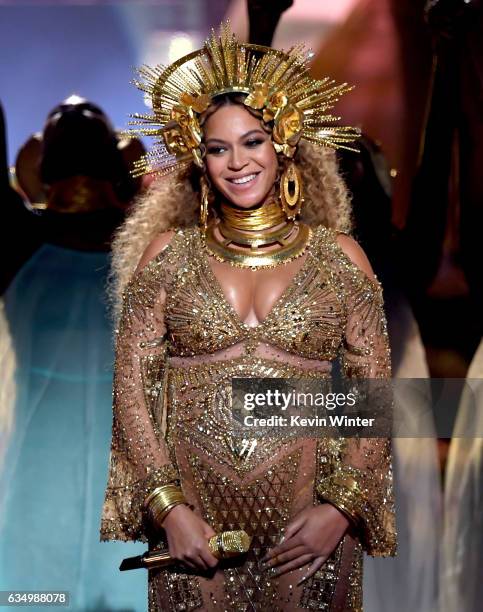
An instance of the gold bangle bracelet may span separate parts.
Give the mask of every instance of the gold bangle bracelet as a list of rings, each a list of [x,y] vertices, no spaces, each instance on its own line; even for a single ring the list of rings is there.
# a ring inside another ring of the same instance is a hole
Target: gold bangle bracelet
[[[146,497],[143,503],[143,508],[146,509],[149,505],[149,504],[152,500],[160,491],[162,487],[157,487]]]
[[[180,487],[169,482],[168,484],[157,487],[146,497],[143,503],[143,508],[146,509],[149,505],[152,500],[159,495],[168,492],[181,491]]]
[[[176,501],[178,502],[174,502],[166,508],[165,508],[163,512],[155,516],[153,521],[156,525],[161,526],[163,521],[173,508],[179,505],[186,503],[187,502],[181,501]]]
[[[172,485],[168,486],[160,487],[158,491],[151,498],[147,510],[153,523],[160,526],[165,517],[174,506],[184,503],[188,503],[183,493],[179,488]]]
[[[164,510],[168,506],[175,502],[186,501],[184,495],[181,493],[177,493],[179,494],[169,496],[169,498],[157,499],[157,498],[152,501],[149,507],[149,512],[152,514],[158,514]]]
[[[180,490],[172,492],[159,494],[152,499],[148,507],[148,510],[151,511],[155,509],[161,509],[172,503],[172,502],[180,499],[184,499],[184,494]]]
[[[359,517],[352,511],[339,501],[335,502],[331,500],[324,500],[328,503],[332,505],[344,515],[350,522],[354,527],[359,527]]]

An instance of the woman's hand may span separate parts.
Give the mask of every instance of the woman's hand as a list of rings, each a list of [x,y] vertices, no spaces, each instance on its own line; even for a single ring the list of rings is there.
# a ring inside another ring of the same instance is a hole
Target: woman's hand
[[[198,516],[185,504],[179,504],[172,509],[164,519],[162,523],[162,528],[166,531],[170,553],[171,557],[185,564],[193,569],[200,569],[205,570],[215,567],[218,563],[218,559],[209,551],[208,541],[215,533],[211,526]]]
[[[270,550],[261,560],[269,567],[277,567],[273,575],[277,576],[290,570],[296,569],[311,562],[306,574],[297,584],[298,585],[311,576],[320,568],[334,550],[346,532],[350,523],[343,513],[328,503],[309,507],[301,510],[288,525],[281,543]]]

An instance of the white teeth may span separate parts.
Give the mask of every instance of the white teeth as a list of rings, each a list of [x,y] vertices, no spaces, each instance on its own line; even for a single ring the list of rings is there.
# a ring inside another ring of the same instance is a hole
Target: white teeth
[[[241,178],[235,179],[228,179],[232,182],[236,184],[241,184],[246,183],[254,179],[257,175],[256,174],[252,174]]]

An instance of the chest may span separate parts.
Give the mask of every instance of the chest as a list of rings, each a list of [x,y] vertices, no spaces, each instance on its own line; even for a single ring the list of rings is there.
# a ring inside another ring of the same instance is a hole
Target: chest
[[[304,265],[307,255],[275,268],[254,270],[239,268],[226,263],[219,262],[212,258],[207,262],[225,298],[229,302],[241,321],[250,326],[255,326],[261,323],[268,315],[294,280]]]
[[[167,291],[164,317],[172,355],[184,356],[215,352],[249,339],[268,344],[305,357],[331,359],[337,354],[345,324],[345,310],[339,285],[325,267],[317,264],[320,260],[308,254],[274,268],[253,271],[232,266],[197,251],[196,256],[191,255],[179,269]]]

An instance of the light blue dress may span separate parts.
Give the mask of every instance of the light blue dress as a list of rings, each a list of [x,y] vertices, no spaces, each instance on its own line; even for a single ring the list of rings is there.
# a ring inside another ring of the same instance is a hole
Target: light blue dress
[[[147,574],[145,570],[119,571],[119,564],[124,557],[140,554],[147,548],[143,543],[99,542],[100,517],[107,476],[112,418],[111,402],[113,354],[111,325],[106,312],[105,285],[109,262],[107,253],[77,251],[44,244],[21,269],[4,296],[5,312],[16,362],[15,381],[16,393],[13,428],[6,443],[6,453],[0,475],[0,590],[62,590],[70,592],[70,611],[145,611],[147,598]]]

